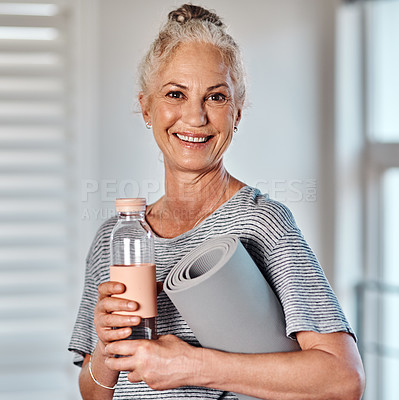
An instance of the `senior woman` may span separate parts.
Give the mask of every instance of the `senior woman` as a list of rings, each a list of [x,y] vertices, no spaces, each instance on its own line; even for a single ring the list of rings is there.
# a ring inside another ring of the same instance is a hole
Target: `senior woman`
[[[292,353],[248,354],[229,353],[200,347],[194,335],[163,291],[158,296],[158,340],[121,340],[128,337],[133,326],[139,323],[139,318],[111,314],[115,311],[138,309],[135,302],[117,298],[125,289],[121,283],[109,282],[109,237],[116,218],[111,218],[100,229],[88,254],[84,294],[70,346],[75,353],[75,363],[81,365],[80,386],[83,399],[236,399],[234,392],[265,399],[360,399],[363,388],[363,369],[351,329],[314,255],[305,241],[288,209],[230,175],[223,166],[223,157],[239,124],[245,97],[244,73],[238,47],[217,15],[197,6],[185,5],[169,14],[168,20],[151,47],[141,66],[141,89],[139,99],[145,124],[151,129],[164,158],[165,172],[165,195],[147,209],[146,218],[156,235],[155,244],[158,281],[163,281],[176,262],[205,239],[228,233],[238,236],[280,299],[286,316],[287,334],[299,343],[301,351]]]

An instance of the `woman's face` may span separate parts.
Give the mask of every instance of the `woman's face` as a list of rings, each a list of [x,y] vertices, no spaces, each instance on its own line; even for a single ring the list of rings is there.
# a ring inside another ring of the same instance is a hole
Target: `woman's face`
[[[155,138],[164,156],[165,165],[171,168],[184,171],[204,172],[219,165],[223,155],[232,140],[234,126],[238,125],[242,111],[235,105],[234,84],[230,75],[229,69],[223,62],[220,54],[214,46],[202,43],[183,44],[177,49],[171,59],[161,69],[151,84],[148,96],[141,93],[139,97],[144,119],[151,122]]]

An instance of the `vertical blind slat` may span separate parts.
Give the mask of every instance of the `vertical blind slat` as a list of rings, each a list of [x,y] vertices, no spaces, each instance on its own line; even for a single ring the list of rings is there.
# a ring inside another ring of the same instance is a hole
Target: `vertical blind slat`
[[[68,105],[70,101],[70,73],[68,69],[68,29],[71,22],[68,8],[74,5],[70,2],[52,0],[36,1],[30,0],[0,1],[0,287],[0,343],[8,348],[1,352],[0,373],[0,400],[39,399],[67,399],[70,375],[65,365],[70,361],[66,350],[70,320],[69,309],[70,300],[69,293],[71,258],[74,251],[71,240],[74,211],[70,204],[70,186],[74,176],[68,167],[68,160],[73,159],[73,137],[67,134],[67,124],[70,119]]]

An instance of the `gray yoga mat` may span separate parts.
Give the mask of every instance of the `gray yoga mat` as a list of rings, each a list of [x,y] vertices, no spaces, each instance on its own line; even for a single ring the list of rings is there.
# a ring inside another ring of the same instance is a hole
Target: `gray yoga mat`
[[[296,341],[287,338],[285,331],[285,321],[282,307],[273,291],[244,247],[236,236],[224,235],[206,241],[182,258],[169,273],[164,283],[164,290],[188,324],[203,347],[211,348],[230,352],[249,353],[263,353],[297,351],[299,347]],[[242,400],[255,399],[246,395],[236,394]]]

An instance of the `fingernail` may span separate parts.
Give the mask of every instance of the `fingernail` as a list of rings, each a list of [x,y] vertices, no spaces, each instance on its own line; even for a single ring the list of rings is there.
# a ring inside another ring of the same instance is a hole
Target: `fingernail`
[[[129,302],[128,304],[128,308],[132,310],[136,310],[137,308],[137,306],[135,302]]]
[[[130,322],[134,324],[139,322],[139,317],[134,316],[130,318]]]

